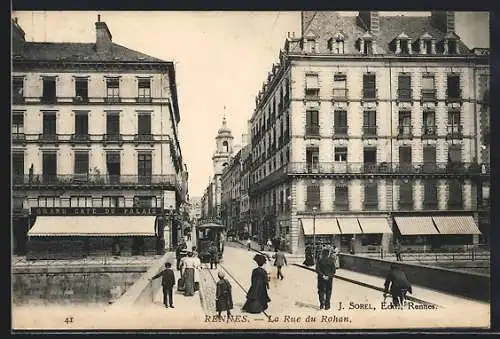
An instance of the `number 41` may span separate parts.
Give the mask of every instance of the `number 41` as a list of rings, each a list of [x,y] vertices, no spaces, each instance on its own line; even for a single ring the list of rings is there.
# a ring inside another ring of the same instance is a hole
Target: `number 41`
[[[70,317],[66,317],[66,319],[64,321],[66,324],[73,323],[73,318],[71,315]]]

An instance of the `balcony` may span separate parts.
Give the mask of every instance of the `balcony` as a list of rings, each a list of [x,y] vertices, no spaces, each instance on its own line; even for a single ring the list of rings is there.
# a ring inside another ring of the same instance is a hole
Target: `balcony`
[[[97,186],[120,185],[120,186],[141,185],[170,186],[174,188],[177,182],[175,174],[167,175],[150,175],[146,176],[132,175],[116,175],[88,174],[85,173],[81,174],[70,174],[48,175],[41,174],[29,175],[14,175],[13,180],[16,185],[27,186],[43,186],[47,185],[64,186],[81,186],[79,185]]]
[[[40,100],[41,103],[44,104],[57,104],[57,97],[41,97]]]
[[[13,95],[13,104],[23,104],[25,103],[25,99],[23,95]]]
[[[437,139],[437,126],[435,125],[423,125],[422,128],[422,139]]]
[[[377,89],[369,88],[364,88],[362,92],[362,101],[377,101],[377,97],[378,91]]]
[[[447,89],[446,92],[446,97],[445,101],[447,104],[450,103],[460,103],[462,100],[462,90],[460,89],[452,89],[454,90]]]
[[[412,90],[410,89],[398,89],[397,92],[397,102],[411,102],[412,100]]]
[[[349,209],[349,204],[348,200],[343,198],[339,198],[334,201],[334,209],[338,211],[348,211]]]
[[[137,142],[150,142],[154,140],[153,135],[151,134],[135,134],[134,137],[134,141]]]
[[[112,133],[114,134],[104,134],[104,141],[107,142],[122,142],[122,136],[120,134],[116,134]]]
[[[398,127],[398,133],[397,138],[398,140],[405,139],[412,139],[413,137],[412,130],[412,126],[410,125],[402,125]]]
[[[336,139],[348,138],[348,126],[334,126],[334,134],[333,138]]]
[[[79,133],[77,134],[72,134],[71,137],[71,141],[77,143],[81,142],[83,143],[90,142],[90,136],[89,134],[85,134]]]
[[[121,103],[121,98],[117,96],[109,96],[104,98],[104,102],[110,104],[116,104]]]
[[[434,162],[406,163],[400,163],[396,162],[392,163],[386,162],[374,163],[352,162],[319,162],[315,163],[309,162],[292,162],[287,165],[286,170],[288,175],[305,175],[313,173],[335,175],[393,175],[436,175],[457,174],[480,175],[481,171],[479,164],[475,163],[462,163],[444,162],[438,163]]]
[[[307,89],[306,87],[305,94],[305,100],[314,100],[318,101],[320,99],[320,95],[319,88],[311,88]]]
[[[321,203],[319,200],[313,199],[315,200],[309,199],[308,198],[305,202],[306,210],[309,211],[313,211],[313,208],[316,208],[316,211],[319,211],[321,207]]]
[[[42,142],[50,142],[48,143],[58,142],[59,138],[60,137],[56,134],[42,133],[43,134],[39,134],[39,141]]]
[[[366,198],[363,204],[363,209],[367,211],[371,211],[378,210],[378,201],[375,199],[366,200]]]
[[[437,101],[436,96],[436,90],[434,89],[422,89],[421,92],[421,101],[424,102],[435,102]]]
[[[447,132],[446,139],[462,139],[463,137],[463,126],[461,125],[448,125],[447,128]]]
[[[12,142],[15,143],[20,142],[24,142],[26,139],[26,137],[24,133],[12,133]]]
[[[88,104],[89,100],[88,96],[77,96],[73,98],[73,104],[77,105],[78,104]]]
[[[320,136],[319,129],[320,131],[320,126],[318,125],[310,125],[305,127],[306,130],[305,133],[306,138],[307,137],[318,137]]]
[[[137,103],[145,103],[147,104],[152,103],[152,98],[149,96],[140,96],[142,97],[137,97],[136,100]]]
[[[334,88],[333,91],[333,98],[332,96],[333,101],[346,102],[348,101],[348,89],[344,88]]]
[[[454,200],[448,200],[448,206],[447,206],[449,210],[462,210],[464,207],[463,202],[461,199],[459,200],[456,198],[452,199]]]
[[[375,125],[364,125],[363,128],[363,138],[376,138],[377,136],[377,126]]]

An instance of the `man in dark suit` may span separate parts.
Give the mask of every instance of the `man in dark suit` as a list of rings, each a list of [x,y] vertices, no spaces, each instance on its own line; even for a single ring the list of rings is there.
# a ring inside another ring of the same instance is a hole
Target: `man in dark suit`
[[[392,296],[393,300],[393,305],[396,306],[402,305],[405,299],[407,292],[412,293],[412,287],[405,273],[397,264],[392,264],[388,275],[386,278],[384,286],[384,299],[389,291]]]
[[[330,309],[331,302],[332,286],[333,278],[336,271],[335,262],[334,258],[329,255],[329,251],[326,249],[321,252],[322,256],[321,259],[317,262],[316,266],[317,278],[317,285],[320,304],[320,309],[324,309],[326,310]]]
[[[287,265],[287,261],[285,256],[284,253],[279,250],[277,247],[275,255],[273,256],[275,259],[274,266],[278,267],[277,268],[277,279],[279,279],[283,280],[284,277],[281,270],[283,265]]]
[[[174,309],[173,302],[173,295],[172,290],[175,283],[175,276],[173,270],[171,269],[171,265],[168,261],[165,265],[165,269],[150,279],[151,281],[157,278],[162,277],[163,297],[163,302],[166,308],[170,307]]]

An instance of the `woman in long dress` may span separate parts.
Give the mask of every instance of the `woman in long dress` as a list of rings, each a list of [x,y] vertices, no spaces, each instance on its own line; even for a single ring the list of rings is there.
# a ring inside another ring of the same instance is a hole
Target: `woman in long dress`
[[[216,310],[220,318],[222,311],[226,311],[228,317],[231,316],[230,310],[233,309],[232,290],[231,284],[225,277],[223,271],[218,273],[219,280],[216,285]]]
[[[260,313],[264,311],[268,308],[268,304],[271,300],[268,295],[267,290],[269,289],[269,285],[267,273],[262,266],[266,263],[266,257],[262,255],[258,254],[254,258],[258,266],[252,272],[250,290],[248,290],[246,302],[242,308],[246,312],[255,314]]]
[[[193,252],[188,252],[188,257],[184,259],[184,266],[183,274],[184,286],[184,295],[187,296],[193,296],[195,291],[194,285],[195,279],[194,281],[195,271],[197,266],[196,261],[193,257]]]

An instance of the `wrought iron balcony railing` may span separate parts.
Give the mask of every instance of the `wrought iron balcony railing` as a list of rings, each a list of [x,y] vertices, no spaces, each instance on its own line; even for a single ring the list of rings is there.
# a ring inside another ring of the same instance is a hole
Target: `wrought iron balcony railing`
[[[462,99],[462,90],[460,89],[451,89],[453,90],[447,89],[446,92],[446,101],[449,102],[460,102]]]
[[[334,137],[344,137],[348,135],[348,126],[334,126]]]
[[[88,96],[77,96],[73,98],[73,104],[86,104],[90,101],[89,100]]]
[[[24,141],[26,138],[24,133],[12,133],[12,141],[15,142]]]
[[[117,96],[107,96],[109,97],[105,97],[104,100],[105,103],[121,103],[121,98]]]
[[[364,125],[363,128],[363,137],[376,137],[377,135],[377,126],[375,125]]]
[[[75,142],[88,142],[92,139],[90,139],[90,135],[86,133],[76,133],[78,134],[74,134],[71,136],[71,140]]]
[[[378,91],[377,89],[369,88],[364,88],[362,92],[363,96],[363,100],[367,101],[368,100],[373,100],[373,101],[377,99],[377,95]]]
[[[56,134],[48,133],[42,133],[41,135],[40,133],[38,139],[43,142],[57,142],[59,138],[60,137]]]
[[[120,185],[143,184],[152,184],[177,185],[176,174],[164,175],[150,175],[146,176],[134,175],[117,175],[95,174],[84,174],[60,174],[56,175],[48,174],[18,175],[13,175],[13,182],[20,185],[74,185],[79,185],[83,184],[96,186],[109,185]]]
[[[349,203],[347,199],[339,198],[334,200],[334,209],[337,210],[341,211],[345,211],[349,210]]]
[[[57,97],[46,97],[42,96],[41,98],[40,96],[40,102],[43,104],[56,104],[58,102]]]
[[[412,90],[410,89],[398,89],[397,94],[397,98],[399,102],[410,102],[412,99]]]
[[[334,88],[333,91],[333,100],[336,101],[347,101],[348,99],[348,89],[344,88]]]
[[[412,128],[412,126],[410,125],[400,125],[398,128],[398,133],[397,137],[398,139],[411,138],[413,137]]]
[[[14,104],[23,104],[25,103],[25,99],[23,95],[13,95],[13,99],[12,99]]]
[[[136,100],[137,103],[151,103],[152,101],[152,100],[151,96],[139,96],[141,97],[137,97]]]
[[[35,134],[17,133],[13,133],[13,139],[21,139],[28,143],[47,142],[54,142],[56,141],[60,143],[69,142],[67,143],[76,142],[107,143],[108,142],[126,142],[133,143],[138,141],[151,142],[168,142],[171,140],[169,135],[147,134],[87,134],[83,133],[63,134],[39,133]]]
[[[459,139],[463,138],[463,126],[459,124],[455,124],[457,125],[448,125],[447,128],[447,138],[450,139]]]
[[[305,91],[305,99],[308,100],[318,100],[320,96],[320,92],[319,88],[306,88]]]
[[[421,101],[427,102],[432,101],[436,101],[436,90],[434,89],[422,89],[421,92]]]
[[[416,174],[464,174],[477,175],[481,174],[481,165],[474,163],[455,163],[451,162],[429,163],[420,162],[407,164],[403,163],[395,163],[383,162],[379,163],[347,162],[321,162],[317,163],[305,162],[290,162],[286,168],[287,174],[294,175],[315,173],[322,174]],[[490,172],[485,164],[485,175]]]
[[[320,126],[318,125],[308,125],[304,128],[306,128],[306,136],[318,136],[320,135],[319,130],[320,132]]]
[[[433,138],[437,137],[437,126],[435,125],[423,125],[422,128],[422,137],[425,138]]]

